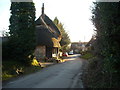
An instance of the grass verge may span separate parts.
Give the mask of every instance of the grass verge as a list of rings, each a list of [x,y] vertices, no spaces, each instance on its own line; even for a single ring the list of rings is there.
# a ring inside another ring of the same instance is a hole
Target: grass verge
[[[81,56],[81,58],[89,60],[87,59],[90,59],[94,57],[93,54],[89,53],[91,52],[87,52]]]
[[[26,75],[37,71],[41,69],[43,69],[39,66],[28,66],[30,67],[26,66],[25,66],[21,63],[17,61],[3,61],[2,64],[2,81],[5,81],[15,77],[17,77],[21,75]],[[16,71],[18,69],[22,69],[22,74],[17,74]]]
[[[39,62],[35,59],[33,59],[32,63],[31,61],[31,66],[29,66],[29,67],[22,64],[21,62],[12,60],[4,61],[2,63],[2,81],[5,81],[11,79],[15,77],[19,77],[21,75],[25,75],[30,74],[37,71],[42,69],[44,67],[40,66]],[[59,63],[64,59],[59,58],[58,61],[56,58],[52,58],[49,60],[45,60],[47,61],[43,60],[43,63],[47,63],[45,62],[51,63],[49,62],[54,63]],[[22,74],[17,74],[16,69],[17,71],[17,69],[22,71]],[[49,65],[44,66],[47,67],[51,65]]]

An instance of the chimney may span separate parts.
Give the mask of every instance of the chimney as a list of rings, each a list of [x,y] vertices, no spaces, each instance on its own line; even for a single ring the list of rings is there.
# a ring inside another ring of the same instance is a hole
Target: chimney
[[[42,16],[44,13],[44,2],[42,5]]]

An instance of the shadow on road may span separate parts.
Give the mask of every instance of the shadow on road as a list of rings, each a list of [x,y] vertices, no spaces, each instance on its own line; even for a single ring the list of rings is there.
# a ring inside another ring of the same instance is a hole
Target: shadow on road
[[[69,56],[63,59],[66,61],[75,60],[75,59],[80,57],[80,54],[75,54],[73,55],[67,55]]]

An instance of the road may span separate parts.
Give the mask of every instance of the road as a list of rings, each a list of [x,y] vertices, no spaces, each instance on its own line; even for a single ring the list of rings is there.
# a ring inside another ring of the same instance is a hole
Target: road
[[[47,67],[48,68],[43,68],[43,69],[35,73],[25,76],[21,77],[16,80],[8,82],[7,84],[2,87],[5,88],[83,88],[83,84],[81,78],[80,80],[82,72],[83,60],[79,58],[79,57],[78,53],[77,55],[68,55],[70,56],[66,59],[66,62],[61,63]]]

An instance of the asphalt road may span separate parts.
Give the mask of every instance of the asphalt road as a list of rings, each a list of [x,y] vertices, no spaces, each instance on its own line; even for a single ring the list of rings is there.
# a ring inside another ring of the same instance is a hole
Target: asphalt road
[[[79,57],[79,55],[70,55],[66,60],[65,58],[66,62],[57,64],[55,65],[50,66],[46,68],[44,68],[41,70],[35,73],[25,76],[21,77],[16,80],[8,82],[7,84],[2,87],[5,88],[83,88],[83,84],[81,78],[80,80],[82,72],[83,60],[82,61]]]

